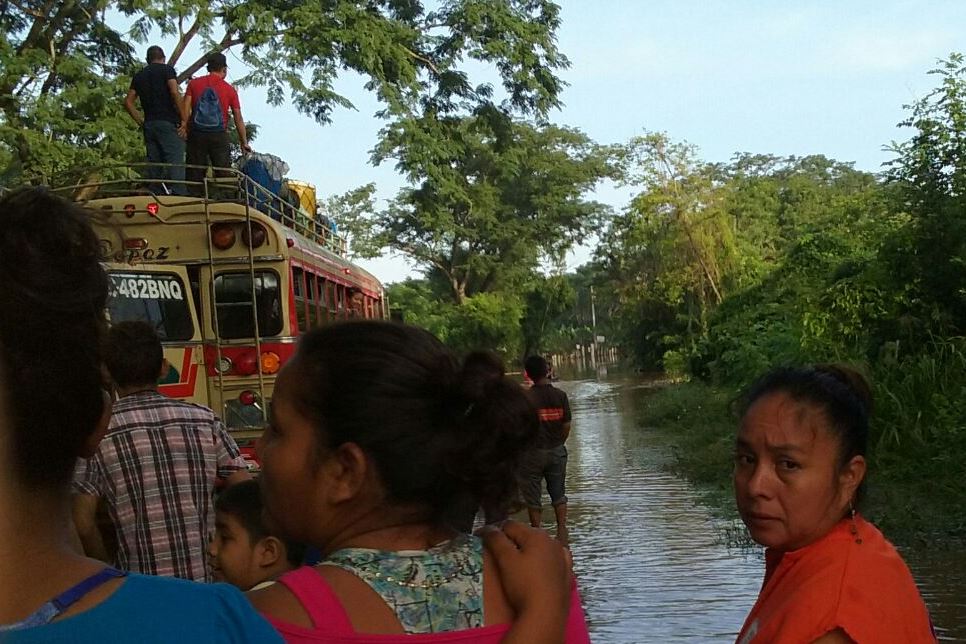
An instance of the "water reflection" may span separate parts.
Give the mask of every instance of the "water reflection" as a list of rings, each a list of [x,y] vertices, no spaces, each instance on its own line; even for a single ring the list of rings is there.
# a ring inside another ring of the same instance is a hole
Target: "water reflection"
[[[757,595],[764,568],[759,550],[728,547],[723,536],[730,527],[713,518],[690,485],[667,471],[667,448],[659,437],[637,425],[636,412],[651,389],[645,381],[613,378],[609,381],[583,380],[558,383],[570,396],[574,414],[574,429],[569,442],[568,490],[572,548],[594,642],[625,643],[652,641],[732,642]],[[944,639],[966,638],[966,555],[941,554],[931,558],[925,553],[906,553]],[[543,520],[553,523],[549,507]]]

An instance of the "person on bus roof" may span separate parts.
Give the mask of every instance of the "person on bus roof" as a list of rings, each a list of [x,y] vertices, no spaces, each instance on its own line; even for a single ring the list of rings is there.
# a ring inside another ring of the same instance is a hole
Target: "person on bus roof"
[[[147,65],[133,77],[124,104],[126,110],[142,130],[148,163],[159,163],[165,166],[149,166],[147,173],[149,179],[169,180],[168,190],[175,194],[186,194],[184,161],[185,157],[185,130],[188,114],[182,110],[183,105],[174,68],[166,63],[165,53],[160,46],[150,46],[147,51]],[[140,101],[143,114],[135,108],[135,98]]]
[[[205,176],[208,163],[215,168],[227,168],[231,167],[230,142],[228,133],[229,109],[231,112],[242,151],[251,152],[236,90],[225,79],[227,72],[227,59],[223,53],[212,53],[207,56],[208,75],[190,81],[185,92],[183,112],[190,113],[188,125],[186,163],[190,166],[185,173],[195,194],[204,194],[204,190],[199,187]]]

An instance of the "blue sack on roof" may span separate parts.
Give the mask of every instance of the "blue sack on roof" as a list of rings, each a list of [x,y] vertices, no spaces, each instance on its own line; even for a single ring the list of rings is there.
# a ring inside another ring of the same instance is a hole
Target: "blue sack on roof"
[[[239,162],[239,170],[251,180],[246,185],[249,203],[276,220],[280,220],[281,201],[280,197],[283,179],[289,168],[288,164],[275,155],[264,153],[252,153],[243,157]]]

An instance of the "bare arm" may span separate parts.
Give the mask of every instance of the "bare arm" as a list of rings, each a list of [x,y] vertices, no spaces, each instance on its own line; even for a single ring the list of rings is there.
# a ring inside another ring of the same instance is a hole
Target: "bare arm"
[[[182,123],[186,122],[190,113],[190,101],[187,105],[182,99],[179,86],[175,78],[167,79],[167,84],[172,101],[176,112],[180,115]]]
[[[137,96],[136,92],[132,87],[128,92],[124,101],[124,107],[134,121],[140,126],[144,124],[144,118],[135,106],[135,100]]]
[[[98,527],[96,519],[98,497],[90,494],[74,494],[72,504],[72,514],[77,533],[86,555],[104,561],[108,561],[109,557]]]
[[[571,422],[563,422],[562,429],[562,436],[563,442],[567,440],[570,434],[571,428]]]
[[[183,127],[187,128],[190,118],[192,103],[192,96],[187,88],[182,101],[180,112],[183,118]]]
[[[240,109],[232,108],[232,112],[233,118],[238,135],[241,148],[245,152],[251,152],[252,150],[247,141],[247,134],[245,124],[241,114]]]

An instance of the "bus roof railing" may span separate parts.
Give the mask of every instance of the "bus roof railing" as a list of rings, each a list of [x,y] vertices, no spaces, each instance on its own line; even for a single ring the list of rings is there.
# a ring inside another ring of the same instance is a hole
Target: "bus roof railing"
[[[147,175],[168,174],[175,164],[150,163],[134,163],[108,165],[84,168],[51,176],[36,177],[24,183],[48,185],[52,191],[78,202],[133,196],[151,196],[161,205],[190,206],[193,202],[184,198],[194,199],[201,207],[207,202],[221,202],[238,203],[261,212],[337,255],[345,257],[348,251],[346,238],[332,228],[331,221],[321,213],[307,213],[296,200],[290,201],[268,189],[237,169],[231,168],[210,169],[206,166],[184,165],[185,168],[206,170],[206,174],[201,181],[177,180],[153,178]]]

